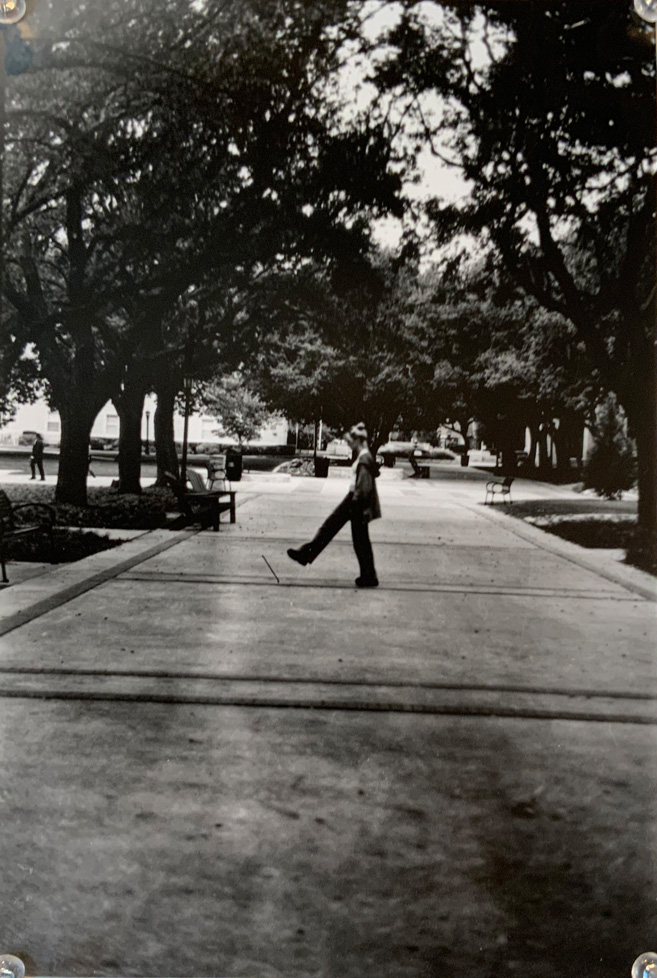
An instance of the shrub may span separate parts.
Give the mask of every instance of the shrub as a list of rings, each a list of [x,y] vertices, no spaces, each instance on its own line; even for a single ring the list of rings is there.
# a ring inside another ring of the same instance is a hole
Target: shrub
[[[610,395],[599,410],[594,431],[595,442],[585,466],[584,481],[586,487],[594,489],[597,494],[607,499],[620,498],[622,494],[633,486],[636,478],[636,465],[632,443],[627,434],[625,417],[619,408],[614,396]]]

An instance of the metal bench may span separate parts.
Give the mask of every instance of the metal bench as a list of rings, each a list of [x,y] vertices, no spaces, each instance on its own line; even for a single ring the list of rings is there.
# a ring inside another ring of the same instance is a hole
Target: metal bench
[[[202,527],[211,524],[214,530],[218,531],[220,527],[220,513],[228,511],[230,515],[230,523],[236,523],[236,514],[235,491],[207,489],[201,474],[190,468],[187,472],[187,482],[192,486],[191,490],[182,484],[180,480],[170,473],[165,473],[165,479],[177,498],[182,514],[189,519],[199,519]]]
[[[2,573],[2,583],[9,583],[6,571],[6,543],[14,539],[33,535],[40,532],[46,532],[49,538],[51,558],[51,563],[55,563],[55,553],[53,529],[56,517],[54,508],[48,504],[36,503],[32,502],[13,505],[4,491],[0,489],[0,562]],[[35,523],[21,523],[16,521],[15,516],[17,512],[28,509],[45,512],[48,516]]]
[[[515,477],[511,476],[506,476],[503,481],[495,480],[489,480],[486,485],[486,489],[485,504],[487,504],[490,496],[491,505],[494,504],[495,496],[500,495],[504,503],[512,504],[511,493],[511,488]]]

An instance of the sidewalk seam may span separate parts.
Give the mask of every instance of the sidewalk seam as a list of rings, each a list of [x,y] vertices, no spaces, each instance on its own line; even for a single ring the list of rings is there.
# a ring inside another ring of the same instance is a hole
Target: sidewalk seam
[[[196,535],[200,531],[183,531],[175,534],[173,539],[165,540],[136,555],[119,561],[113,565],[59,591],[37,602],[25,609],[8,616],[0,622],[0,638],[59,607],[90,591],[125,572]],[[144,540],[143,536],[137,539]]]

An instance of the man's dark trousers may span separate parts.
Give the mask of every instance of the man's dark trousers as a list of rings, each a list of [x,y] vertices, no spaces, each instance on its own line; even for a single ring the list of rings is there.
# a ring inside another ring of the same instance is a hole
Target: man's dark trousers
[[[300,550],[308,561],[312,563],[346,524],[351,520],[352,538],[355,552],[360,566],[361,576],[364,580],[370,581],[376,579],[372,549],[369,537],[368,524],[363,518],[358,506],[353,504],[353,495],[351,491],[329,516],[319,529],[314,539],[309,543],[303,545]]]
[[[369,534],[368,524],[359,513],[352,511],[351,523],[352,537],[354,549],[359,563],[362,580],[366,582],[372,582],[377,580],[372,549]]]
[[[304,544],[300,549],[309,563],[313,562],[351,518],[352,512],[352,493],[349,493],[323,523],[310,543]]]
[[[45,480],[44,468],[41,456],[36,458],[31,458],[30,461],[31,472],[32,472],[31,478],[35,480],[37,467],[42,481]]]

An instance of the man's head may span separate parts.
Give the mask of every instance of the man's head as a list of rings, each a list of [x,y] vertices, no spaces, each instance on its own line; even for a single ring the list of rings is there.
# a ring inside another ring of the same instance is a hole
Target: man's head
[[[359,449],[367,445],[368,434],[363,422],[353,425],[346,435],[346,439],[353,449]]]

